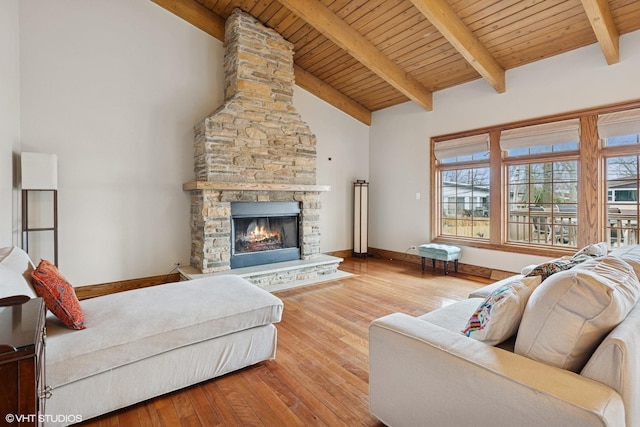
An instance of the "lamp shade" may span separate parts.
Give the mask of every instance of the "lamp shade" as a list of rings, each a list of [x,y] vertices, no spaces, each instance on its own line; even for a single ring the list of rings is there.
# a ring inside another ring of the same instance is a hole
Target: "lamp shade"
[[[25,190],[57,190],[57,155],[53,154],[26,152],[21,152],[21,187]]]

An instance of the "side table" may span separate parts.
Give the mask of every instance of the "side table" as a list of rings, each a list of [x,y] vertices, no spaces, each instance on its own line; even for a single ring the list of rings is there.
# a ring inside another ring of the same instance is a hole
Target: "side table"
[[[44,346],[45,310],[42,298],[33,298],[23,302],[19,300],[12,305],[0,306],[0,385],[0,415],[5,423],[23,426],[35,426],[39,424],[39,415],[44,413],[43,405],[40,401],[44,387]]]

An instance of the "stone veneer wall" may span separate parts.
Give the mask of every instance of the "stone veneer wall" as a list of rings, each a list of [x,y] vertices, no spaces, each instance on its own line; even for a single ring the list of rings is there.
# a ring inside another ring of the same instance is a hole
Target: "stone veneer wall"
[[[274,31],[265,27],[250,15],[237,8],[227,20],[225,38],[225,103],[209,117],[195,127],[195,173],[197,181],[236,183],[277,184],[279,188],[274,191],[263,189],[252,191],[208,189],[191,191],[191,221],[192,239],[191,266],[205,273],[230,270],[230,242],[231,238],[230,203],[234,201],[297,201],[301,203],[302,213],[301,252],[303,260],[320,254],[319,192],[291,190],[282,190],[282,185],[316,185],[316,137],[292,106],[294,82],[292,45]]]

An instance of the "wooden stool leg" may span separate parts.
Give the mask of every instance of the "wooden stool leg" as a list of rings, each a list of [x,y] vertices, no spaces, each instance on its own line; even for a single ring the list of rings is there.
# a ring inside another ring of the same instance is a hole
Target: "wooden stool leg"
[[[454,269],[457,274],[458,272],[458,266],[459,262],[457,258],[454,262]]]
[[[424,273],[425,267],[425,257],[421,257],[421,264],[422,270]]]
[[[432,267],[434,271],[436,267],[436,259],[434,258],[432,258]]]
[[[448,261],[444,261],[444,274],[447,275],[448,275]]]

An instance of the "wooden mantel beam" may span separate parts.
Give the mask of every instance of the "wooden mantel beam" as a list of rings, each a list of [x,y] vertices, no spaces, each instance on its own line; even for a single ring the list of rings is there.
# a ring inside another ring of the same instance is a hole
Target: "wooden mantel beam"
[[[432,93],[419,82],[408,74],[399,66],[380,51],[370,42],[318,0],[277,0],[282,4],[329,39],[409,98],[427,110],[432,110]]]
[[[372,112],[339,91],[313,76],[300,67],[294,64],[294,71],[296,84],[333,106],[367,125],[371,125]],[[150,0],[219,40],[224,42],[225,24],[225,19],[203,6],[195,0]]]
[[[473,67],[481,76],[491,84],[498,93],[502,93],[506,91],[505,71],[487,49],[464,23],[449,4],[447,0],[410,0],[415,6],[449,42]]]
[[[585,11],[608,64],[611,65],[619,62],[619,34],[613,20],[607,0],[581,0]]]

